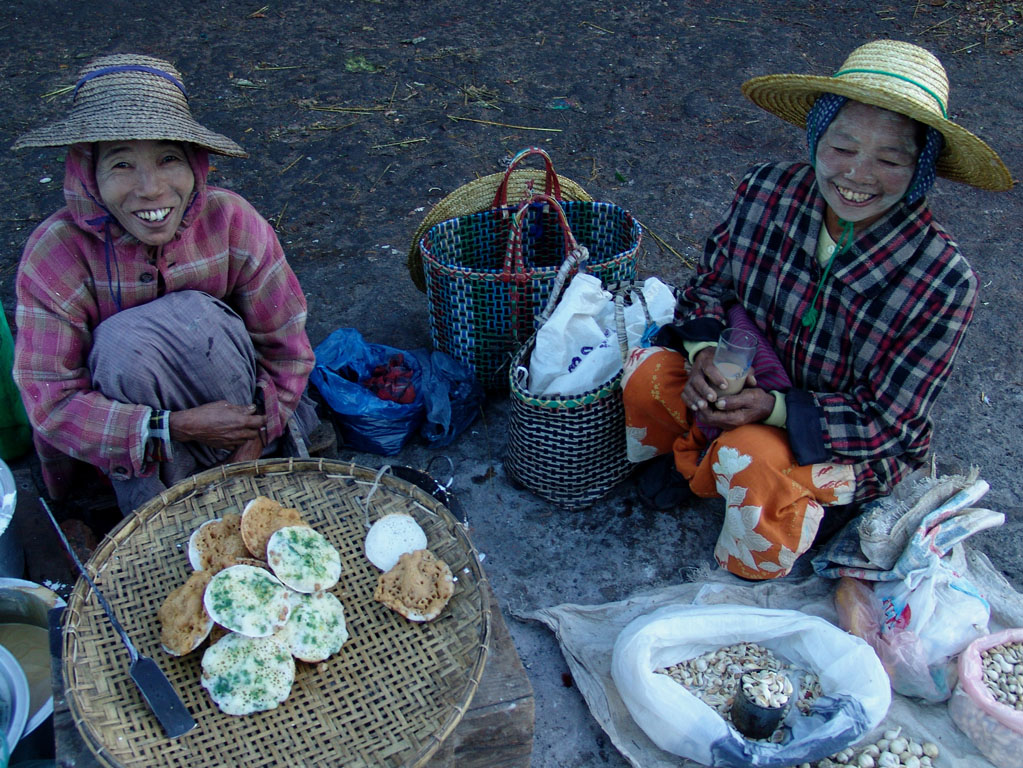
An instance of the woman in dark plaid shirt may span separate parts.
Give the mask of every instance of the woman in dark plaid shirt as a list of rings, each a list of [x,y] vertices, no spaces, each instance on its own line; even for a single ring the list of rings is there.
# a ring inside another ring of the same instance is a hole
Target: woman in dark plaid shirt
[[[948,81],[942,65],[931,53],[909,43],[878,41],[857,48],[833,77],[773,75],[747,81],[742,92],[759,106],[807,130],[811,163],[763,164],[750,170],[739,187],[727,216],[710,237],[698,272],[681,293],[674,324],[661,330],[657,346],[636,352],[626,365],[624,388],[630,455],[637,462],[655,458],[640,476],[640,494],[651,507],[674,508],[689,494],[725,499],[725,517],[714,554],[720,565],[747,579],[783,577],[812,543],[828,507],[859,503],[888,493],[898,480],[925,461],[931,440],[930,408],[947,379],[976,301],[977,279],[955,242],[933,219],[924,197],[936,174],[994,191],[1011,188],[1011,176],[995,152],[976,136],[947,119]],[[724,397],[725,380],[713,363],[713,347],[725,325],[745,327],[760,336],[758,356],[741,392]]]

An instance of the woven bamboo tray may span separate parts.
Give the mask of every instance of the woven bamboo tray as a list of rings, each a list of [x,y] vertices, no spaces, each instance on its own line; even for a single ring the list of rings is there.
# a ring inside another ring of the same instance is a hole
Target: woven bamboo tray
[[[129,657],[83,578],[77,582],[66,609],[63,645],[64,681],[69,709],[83,738],[101,764],[121,768],[257,766],[422,766],[454,729],[471,702],[483,672],[490,636],[490,606],[478,557],[462,525],[436,499],[409,482],[364,467],[331,460],[270,459],[229,465],[197,474],[149,502],[106,537],[86,566],[141,654],[153,657],[169,677],[199,726],[178,740],[168,740],[128,675]],[[156,611],[168,593],[184,582],[190,570],[185,547],[189,534],[204,521],[237,510],[259,493],[299,509],[308,523],[328,538],[340,552],[343,568],[340,583],[332,590],[344,605],[350,637],[339,653],[319,665],[298,662],[292,694],[275,710],[240,717],[221,714],[200,684],[202,647],[186,657],[174,658],[161,651]],[[455,594],[440,617],[430,623],[414,624],[371,598],[380,572],[364,557],[366,515],[359,501],[367,497],[370,522],[390,512],[411,513],[427,534],[429,548],[449,565],[456,579]]]

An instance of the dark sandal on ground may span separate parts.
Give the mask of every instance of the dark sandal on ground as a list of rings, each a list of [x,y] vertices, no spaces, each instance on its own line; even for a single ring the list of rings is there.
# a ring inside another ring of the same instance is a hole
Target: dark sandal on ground
[[[672,510],[688,502],[694,497],[686,479],[676,468],[673,454],[667,454],[645,462],[640,468],[636,478],[637,494],[642,504],[647,508],[660,511]]]

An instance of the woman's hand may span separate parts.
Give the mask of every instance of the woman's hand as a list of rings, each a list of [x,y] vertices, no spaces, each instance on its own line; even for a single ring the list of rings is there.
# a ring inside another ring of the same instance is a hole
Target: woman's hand
[[[727,387],[727,381],[714,364],[715,347],[708,347],[698,352],[694,358],[688,380],[683,390],[682,398],[685,404],[691,411],[702,411],[712,406],[723,396],[723,392]],[[751,387],[756,386],[756,379],[751,369],[747,377],[744,387]]]
[[[714,364],[714,347],[709,347],[697,353],[694,359],[688,381],[683,390],[683,401],[690,410],[699,415],[701,423],[723,429],[730,429],[750,423],[760,422],[767,418],[774,409],[775,399],[772,394],[756,387],[756,379],[751,369],[746,379],[743,390],[736,394],[725,396],[723,392],[728,383]]]
[[[718,398],[714,405],[699,410],[699,419],[701,424],[726,430],[752,423],[760,423],[767,419],[773,410],[775,403],[775,395],[760,388],[748,386],[738,393]]]
[[[253,441],[261,446],[260,431],[266,424],[266,416],[258,413],[255,405],[236,405],[226,401],[218,401],[193,408],[171,413],[169,422],[171,438],[176,441],[186,442],[193,441],[219,449],[236,450]]]

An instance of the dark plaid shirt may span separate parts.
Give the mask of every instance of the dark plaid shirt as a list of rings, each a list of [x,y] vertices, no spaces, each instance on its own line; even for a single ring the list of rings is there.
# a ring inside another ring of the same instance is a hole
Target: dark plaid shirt
[[[800,164],[765,164],[753,168],[742,181],[725,221],[712,233],[696,276],[682,292],[676,317],[681,337],[692,340],[715,340],[722,326],[724,305],[737,299],[774,347],[794,386],[786,395],[788,439],[800,465],[831,461],[855,465],[858,502],[889,492],[896,481],[926,460],[932,435],[931,406],[947,379],[976,301],[978,279],[950,236],[933,220],[925,201],[897,205],[857,237],[850,251],[837,257],[817,303],[821,316],[813,329],[802,327],[800,319],[812,299],[823,271],[816,258],[817,241],[826,209],[811,166]]]

